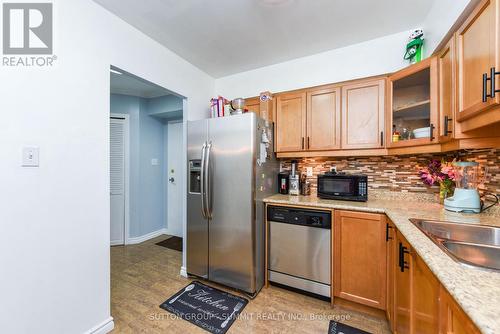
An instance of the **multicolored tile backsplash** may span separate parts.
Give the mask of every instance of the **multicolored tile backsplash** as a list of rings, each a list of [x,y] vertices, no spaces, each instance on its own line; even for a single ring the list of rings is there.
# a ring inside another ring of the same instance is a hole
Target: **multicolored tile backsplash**
[[[313,167],[313,177],[308,177],[312,185],[312,192],[316,193],[317,181],[317,175],[329,171],[331,166],[336,166],[338,171],[349,173],[362,173],[368,176],[369,188],[399,192],[439,193],[439,186],[429,187],[420,180],[419,173],[420,168],[427,165],[433,159],[439,160],[443,159],[450,161],[455,158],[461,161],[477,161],[483,166],[488,166],[487,180],[479,187],[483,191],[500,194],[500,149],[484,149],[482,150],[466,150],[436,154],[425,154],[398,156],[327,158],[305,158],[297,159],[299,171],[306,173],[306,167]],[[291,159],[282,160],[282,168],[289,171]]]

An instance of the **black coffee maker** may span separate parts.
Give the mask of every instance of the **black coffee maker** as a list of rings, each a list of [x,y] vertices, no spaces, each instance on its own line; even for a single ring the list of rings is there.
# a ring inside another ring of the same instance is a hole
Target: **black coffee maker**
[[[287,172],[281,172],[279,173],[278,174],[278,192],[285,195],[289,194],[289,173]]]

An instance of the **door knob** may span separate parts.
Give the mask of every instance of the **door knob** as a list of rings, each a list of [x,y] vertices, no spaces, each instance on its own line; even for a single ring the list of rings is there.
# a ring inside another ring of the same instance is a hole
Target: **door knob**
[[[171,177],[167,180],[171,183],[174,183],[175,179],[172,177]]]

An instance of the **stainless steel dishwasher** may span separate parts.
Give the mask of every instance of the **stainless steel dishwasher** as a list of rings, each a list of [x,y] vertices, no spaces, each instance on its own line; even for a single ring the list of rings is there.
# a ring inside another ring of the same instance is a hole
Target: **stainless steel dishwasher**
[[[331,212],[327,211],[303,209],[288,207],[268,206],[267,215],[269,224],[268,239],[269,244],[268,275],[270,281],[318,295],[331,297],[331,229],[332,221]]]

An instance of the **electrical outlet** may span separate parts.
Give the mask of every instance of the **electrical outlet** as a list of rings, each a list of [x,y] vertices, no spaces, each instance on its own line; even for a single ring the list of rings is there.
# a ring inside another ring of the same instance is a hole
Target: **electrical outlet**
[[[311,167],[306,167],[306,176],[308,177],[312,177],[313,175],[313,168]]]
[[[337,167],[335,166],[331,166],[330,168],[330,172],[338,173],[337,172]]]
[[[22,152],[22,166],[25,167],[39,167],[39,148],[37,147],[23,147]]]

